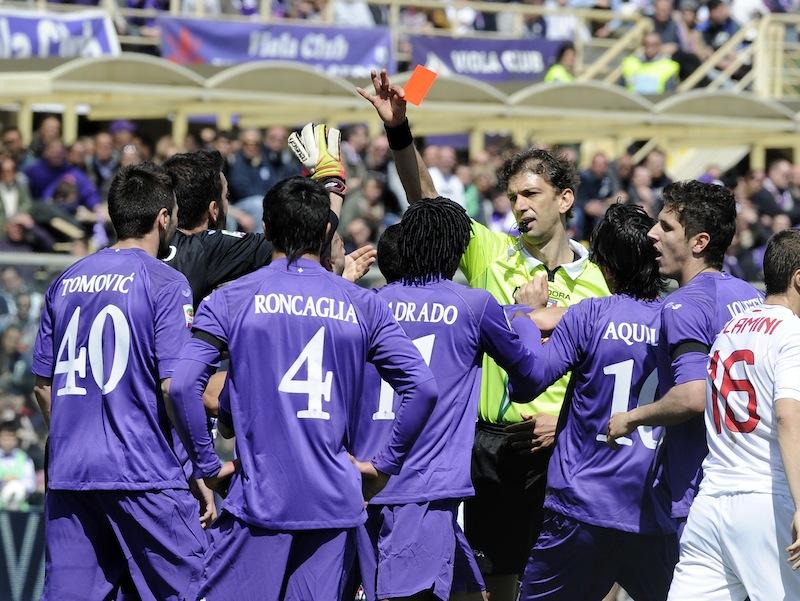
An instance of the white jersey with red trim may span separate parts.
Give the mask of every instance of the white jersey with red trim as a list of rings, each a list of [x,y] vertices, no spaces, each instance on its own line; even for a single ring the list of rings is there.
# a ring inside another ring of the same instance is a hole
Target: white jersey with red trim
[[[800,401],[800,319],[788,308],[778,305],[763,305],[738,315],[729,321],[718,336],[711,350],[705,419],[709,452],[703,464],[704,474],[699,494],[712,495],[753,492],[790,496],[777,438],[777,421],[775,417],[775,402],[783,397]]]

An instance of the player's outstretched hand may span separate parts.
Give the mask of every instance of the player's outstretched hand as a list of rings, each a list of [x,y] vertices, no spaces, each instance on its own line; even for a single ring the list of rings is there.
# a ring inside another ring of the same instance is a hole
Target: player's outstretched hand
[[[611,448],[615,449],[619,446],[616,441],[617,438],[628,436],[636,427],[632,420],[629,412],[622,412],[613,414],[608,424],[607,443]]]
[[[384,123],[389,127],[395,127],[401,125],[406,118],[406,103],[404,90],[401,86],[391,85],[386,69],[381,69],[380,76],[374,68],[371,72],[371,78],[375,93],[371,94],[362,88],[357,87],[356,92],[371,103]]]
[[[196,480],[192,479],[189,483],[192,494],[198,500],[200,507],[200,520],[202,528],[205,529],[216,520],[217,514],[213,491],[204,484],[203,480]]]
[[[351,456],[349,457],[361,474],[362,480],[362,492],[366,503],[383,490],[388,482],[390,476],[376,469],[372,463],[368,461],[366,462],[360,461]]]
[[[205,485],[212,490],[219,492],[227,489],[230,480],[237,469],[240,461],[238,460],[224,462],[217,476],[210,478],[204,478]]]
[[[346,173],[340,150],[340,141],[341,135],[338,129],[321,124],[308,123],[302,129],[299,135],[295,131],[288,136],[288,146],[302,164],[307,173],[312,179],[321,183],[329,191],[344,197],[346,190]]]
[[[798,510],[794,513],[792,525],[792,540],[794,541],[786,550],[788,554],[788,560],[794,570],[800,569],[800,510]]]
[[[538,309],[546,307],[549,299],[549,290],[547,278],[543,275],[539,274],[523,286],[517,289],[514,294],[514,298],[517,303],[526,305],[534,309]]]
[[[377,257],[377,250],[371,245],[368,244],[355,250],[351,253],[345,256],[345,264],[342,276],[349,281],[356,282],[367,273]]]
[[[507,435],[507,440],[513,448],[523,455],[531,453],[536,453],[554,446],[557,418],[548,414],[540,413],[533,416],[523,415],[523,421],[506,426],[505,431]]]

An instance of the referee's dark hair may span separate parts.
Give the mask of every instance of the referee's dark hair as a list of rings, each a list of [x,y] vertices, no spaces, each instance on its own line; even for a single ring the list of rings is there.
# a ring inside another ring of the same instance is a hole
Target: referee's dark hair
[[[320,255],[326,240],[326,231],[329,223],[330,203],[328,193],[322,185],[306,177],[298,176],[282,180],[268,191],[263,200],[263,209],[265,233],[276,249],[286,254],[290,264],[305,253]]]
[[[391,283],[400,280],[403,276],[403,271],[400,254],[400,241],[402,234],[402,223],[398,223],[387,227],[379,239],[377,245],[377,260],[378,266],[387,283]]]
[[[613,281],[607,282],[613,293],[629,295],[638,299],[653,300],[666,290],[666,280],[660,276],[655,249],[647,234],[656,222],[639,205],[618,203],[610,206],[592,233],[590,242],[591,248],[590,259],[598,265],[606,276]]]
[[[510,180],[521,173],[530,172],[540,176],[559,193],[569,188],[576,196],[579,182],[579,178],[575,168],[562,154],[553,154],[543,149],[531,148],[513,155],[497,170],[498,185],[506,190]],[[572,217],[572,207],[565,215],[566,220]]]
[[[163,166],[173,179],[175,188],[175,193],[179,209],[178,218],[178,227],[187,230],[193,229],[201,225],[212,201],[219,204],[220,214],[224,217],[222,193],[222,184],[220,175],[224,165],[224,159],[218,151],[201,150],[196,152],[177,154],[165,161]]]
[[[779,295],[787,292],[792,284],[792,279],[800,268],[800,230],[788,229],[774,235],[768,242],[764,258],[764,278],[767,295]]]
[[[466,250],[471,238],[471,222],[464,208],[449,199],[439,197],[432,199],[424,199],[413,204],[406,212],[402,220],[402,234],[400,238],[400,254],[403,271],[402,279],[406,284],[424,284],[439,278],[450,279],[454,276],[462,256]]]
[[[156,219],[161,209],[166,209],[171,216],[175,209],[175,198],[172,179],[164,169],[149,162],[121,168],[111,181],[108,199],[108,208],[111,221],[119,240],[142,238],[152,230]]]

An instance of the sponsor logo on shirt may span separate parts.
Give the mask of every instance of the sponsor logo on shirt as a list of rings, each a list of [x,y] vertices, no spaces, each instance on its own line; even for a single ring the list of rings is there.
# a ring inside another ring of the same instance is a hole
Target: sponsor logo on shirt
[[[450,305],[445,306],[439,303],[425,303],[418,305],[413,302],[396,301],[398,302],[390,302],[389,306],[393,313],[397,321],[409,322],[444,323],[451,326],[458,318],[458,311],[457,307]]]
[[[272,294],[254,296],[254,308],[256,314],[268,314],[279,313],[300,316],[311,316],[350,322],[357,324],[358,322],[354,308],[351,303],[341,300],[337,300],[327,297],[314,298],[310,296],[306,297],[301,295],[290,295],[279,293],[270,293]]]
[[[603,340],[622,340],[626,345],[631,346],[636,343],[645,343],[651,346],[658,346],[658,333],[656,329],[643,324],[623,322],[617,324],[611,320],[608,325],[603,335]]]
[[[238,238],[243,238],[246,234],[243,232],[224,230],[220,230],[223,235],[225,235]]]
[[[97,274],[90,276],[83,275],[70,278],[66,278],[61,281],[62,287],[62,296],[73,293],[97,293],[107,291],[119,292],[123,294],[127,294],[136,274],[132,273],[126,276],[121,274]]]
[[[194,307],[190,304],[184,304],[183,307],[184,318],[185,318],[187,328],[191,328],[193,323],[194,315]]]
[[[683,304],[679,303],[674,303],[670,302],[665,305],[665,308],[668,308],[673,310],[677,310],[681,308]]]

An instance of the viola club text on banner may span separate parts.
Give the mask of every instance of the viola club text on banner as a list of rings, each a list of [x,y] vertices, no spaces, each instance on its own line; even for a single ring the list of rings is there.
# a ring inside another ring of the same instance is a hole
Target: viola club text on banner
[[[412,64],[422,64],[442,75],[456,74],[492,83],[515,81],[537,81],[543,79],[545,72],[553,62],[563,42],[540,39],[495,40],[483,39],[457,39],[429,36],[411,36],[410,40],[412,48]]]
[[[0,59],[16,59],[58,57],[70,58],[77,57],[93,57],[120,54],[120,47],[116,32],[108,14],[96,10],[92,10],[69,13],[58,13],[0,8]]]
[[[317,67],[332,75],[363,77],[369,75],[370,68],[383,67],[394,71],[390,30],[383,27],[361,28],[317,27],[239,22],[210,22],[197,19],[163,17],[158,20],[161,30],[161,56],[179,64],[199,64],[228,65],[260,60],[278,60],[299,62]]]

